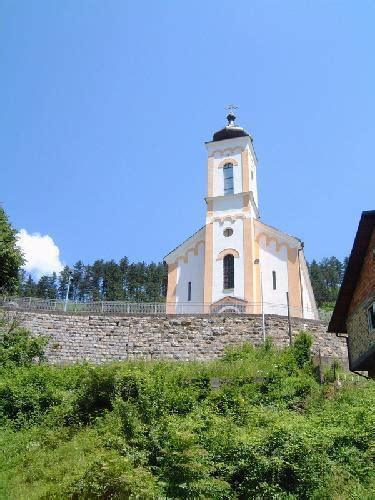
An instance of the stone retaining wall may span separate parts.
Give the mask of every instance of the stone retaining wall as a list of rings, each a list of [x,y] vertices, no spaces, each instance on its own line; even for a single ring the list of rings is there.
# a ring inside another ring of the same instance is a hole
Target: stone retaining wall
[[[8,311],[9,316],[16,316],[21,323],[35,335],[45,335],[50,339],[46,351],[49,362],[59,364],[81,361],[100,363],[108,361],[142,358],[147,359],[209,360],[221,356],[226,347],[250,342],[255,345],[262,344],[262,325],[261,316],[256,315],[172,316],[126,316],[72,315],[61,313],[55,313],[16,311]],[[317,356],[320,351],[322,357],[327,359],[337,357],[347,364],[347,351],[345,339],[327,332],[327,325],[322,322],[292,318],[293,335],[304,329],[310,331],[314,338],[313,351]],[[287,318],[279,316],[269,315],[266,319],[266,332],[277,346],[285,346],[289,343]]]

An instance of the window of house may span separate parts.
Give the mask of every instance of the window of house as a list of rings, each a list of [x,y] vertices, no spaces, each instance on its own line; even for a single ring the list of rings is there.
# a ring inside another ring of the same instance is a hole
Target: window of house
[[[370,331],[375,330],[375,301],[368,310],[368,321],[369,329]]]
[[[188,301],[191,301],[191,282],[188,282]]]
[[[224,182],[224,195],[231,194],[233,194],[234,190],[233,175],[233,164],[231,163],[226,163],[223,168]]]
[[[272,278],[273,286],[273,290],[276,290],[276,284],[277,286],[276,277],[276,272],[274,271],[272,271]]]
[[[226,289],[233,289],[234,287],[234,256],[230,254],[224,257],[223,262],[223,288]]]
[[[226,237],[230,237],[233,233],[233,229],[231,228],[226,228],[223,233],[224,236]]]

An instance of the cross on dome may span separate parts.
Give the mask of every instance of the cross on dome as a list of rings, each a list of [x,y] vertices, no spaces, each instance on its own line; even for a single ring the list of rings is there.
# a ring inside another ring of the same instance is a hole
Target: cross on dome
[[[230,104],[226,106],[225,109],[228,110],[228,114],[226,118],[227,118],[228,122],[228,126],[235,126],[235,124],[234,122],[236,118],[236,115],[234,114],[234,110],[238,109],[238,106],[237,106],[233,104]]]

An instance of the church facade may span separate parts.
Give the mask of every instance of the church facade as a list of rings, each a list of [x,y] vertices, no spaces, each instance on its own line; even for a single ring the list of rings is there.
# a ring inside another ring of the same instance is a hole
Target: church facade
[[[257,160],[250,134],[236,124],[234,115],[230,112],[227,117],[228,125],[214,134],[212,140],[206,143],[208,158],[208,185],[206,201],[207,208],[205,225],[165,257],[168,269],[167,314],[194,313],[212,313],[233,312],[249,314],[270,314],[287,315],[289,301],[290,316],[318,320],[318,314],[303,251],[303,243],[298,239],[262,222],[259,215],[257,181]]]

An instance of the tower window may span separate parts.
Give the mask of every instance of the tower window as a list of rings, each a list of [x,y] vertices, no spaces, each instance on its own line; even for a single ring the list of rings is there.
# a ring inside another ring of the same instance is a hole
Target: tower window
[[[224,257],[223,262],[223,288],[226,289],[233,289],[234,287],[234,256],[230,254]]]
[[[233,233],[233,229],[231,228],[226,228],[223,233],[224,236],[226,237],[230,237]]]
[[[233,175],[233,164],[231,163],[226,163],[223,168],[224,182],[224,195],[231,194],[233,194],[234,190]]]
[[[273,290],[276,290],[276,284],[277,286],[276,277],[276,272],[274,271],[272,271],[272,276],[273,286]]]
[[[188,301],[191,301],[191,282],[188,282]]]
[[[251,171],[251,180],[253,180],[254,176],[253,175],[253,171]]]

